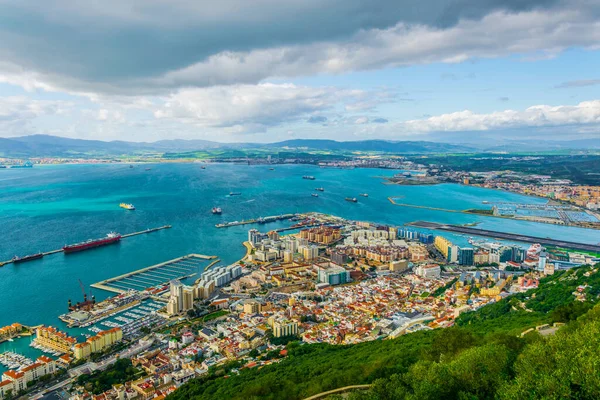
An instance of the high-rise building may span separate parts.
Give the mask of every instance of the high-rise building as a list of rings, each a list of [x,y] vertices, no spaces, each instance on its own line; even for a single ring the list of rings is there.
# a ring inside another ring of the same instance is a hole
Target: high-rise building
[[[298,323],[295,321],[285,320],[280,321],[275,321],[273,324],[273,337],[279,337],[295,335],[298,333]]]
[[[316,266],[317,270],[318,280],[321,283],[326,283],[330,285],[336,285],[349,282],[350,280],[350,272],[344,268],[338,265],[332,264],[327,265],[322,265]]]
[[[441,236],[436,236],[434,240],[434,245],[439,252],[443,255],[445,259],[449,261],[450,259],[450,255],[451,251],[450,249],[453,244],[447,239]]]
[[[305,260],[312,260],[318,258],[319,252],[319,250],[317,246],[311,245],[309,246],[300,246],[299,248],[299,252],[301,253]]]
[[[525,250],[519,246],[512,246],[511,249],[511,261],[519,263],[523,262],[525,259]]]
[[[459,248],[458,253],[458,264],[466,266],[470,266],[474,265],[474,249],[472,248]]]
[[[167,303],[167,313],[170,315],[176,315],[184,313],[193,308],[194,298],[194,289],[195,288],[183,285],[180,281],[176,280],[172,280],[170,283],[170,297]]]
[[[252,229],[248,231],[248,242],[249,242],[254,246],[255,246],[263,240],[268,238],[268,236],[259,232],[259,231],[255,229]]]
[[[547,253],[545,252],[541,252],[539,256],[538,264],[538,268],[536,268],[540,271],[544,271],[546,267],[547,263]]]

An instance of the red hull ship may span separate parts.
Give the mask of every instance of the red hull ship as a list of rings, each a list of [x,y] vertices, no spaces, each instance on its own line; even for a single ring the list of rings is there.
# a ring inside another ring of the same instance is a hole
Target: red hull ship
[[[65,253],[69,253],[81,251],[97,247],[115,243],[119,242],[122,236],[116,233],[109,233],[105,238],[95,239],[91,239],[85,242],[70,245],[66,245],[62,248]]]

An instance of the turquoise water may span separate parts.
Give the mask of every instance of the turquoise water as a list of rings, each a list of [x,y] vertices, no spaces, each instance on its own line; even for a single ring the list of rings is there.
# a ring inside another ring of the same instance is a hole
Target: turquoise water
[[[225,263],[234,262],[246,252],[241,244],[250,228],[269,229],[288,226],[286,222],[257,226],[245,226],[221,229],[214,228],[215,223],[284,213],[318,211],[355,219],[399,225],[417,220],[462,224],[479,221],[482,228],[594,243],[600,242],[599,231],[394,206],[387,200],[388,196],[401,197],[401,202],[458,210],[482,206],[482,201],[543,203],[544,200],[498,191],[451,184],[432,186],[409,186],[383,185],[380,176],[393,175],[395,171],[367,169],[325,169],[312,166],[276,166],[273,172],[268,167],[224,164],[209,165],[203,171],[199,164],[158,164],[145,171],[146,166],[108,165],[69,165],[0,170],[0,261],[14,256],[60,248],[65,244],[103,236],[110,231],[127,233],[168,224],[174,225],[171,229],[124,239],[118,244],[66,256],[61,253],[18,265],[8,265],[0,269],[0,327],[17,321],[26,325],[49,324],[64,328],[57,316],[65,312],[68,299],[80,300],[82,296],[78,278],[86,285],[190,253],[217,255]],[[137,209],[130,212],[119,208],[119,202],[132,202]],[[213,206],[223,207],[223,214],[217,217],[210,212]],[[17,341],[0,345],[0,351],[7,347],[21,347]],[[315,187],[326,188],[317,198],[311,196]],[[460,244],[466,238],[444,233]],[[111,294],[96,290],[96,298],[101,299]],[[347,196],[357,197],[358,204],[345,202]],[[302,175],[315,175],[316,181],[302,180]],[[230,191],[242,192],[241,196],[227,197]],[[370,193],[368,198],[358,197],[364,192]]]

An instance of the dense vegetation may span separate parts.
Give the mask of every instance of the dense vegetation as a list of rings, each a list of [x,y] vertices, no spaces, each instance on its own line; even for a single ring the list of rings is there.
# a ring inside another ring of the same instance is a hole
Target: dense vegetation
[[[89,391],[95,394],[99,394],[111,388],[115,384],[120,384],[134,379],[139,374],[139,370],[133,367],[130,359],[118,359],[116,363],[105,370],[96,372],[90,375],[88,374],[83,374],[78,377],[77,382],[78,384],[84,386]]]
[[[371,390],[351,393],[351,398],[359,400],[432,399],[556,398],[600,399],[600,355],[597,350],[600,343],[600,306],[596,306],[600,284],[600,275],[587,266],[542,279],[538,289],[508,298],[474,312],[461,315],[454,328],[417,332],[392,340],[377,341],[346,346],[288,344],[288,356],[283,361],[257,369],[242,369],[239,374],[229,374],[230,370],[213,369],[208,375],[190,382],[171,395],[169,399],[301,399],[320,392],[351,385],[373,383]],[[519,334],[531,327],[550,322],[564,322],[569,324],[547,339],[534,332],[521,338]],[[572,292],[585,285],[586,301],[576,301]]]

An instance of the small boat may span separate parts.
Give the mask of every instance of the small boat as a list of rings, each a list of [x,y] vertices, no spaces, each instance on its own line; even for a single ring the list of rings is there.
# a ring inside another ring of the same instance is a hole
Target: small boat
[[[213,207],[212,209],[212,213],[218,215],[222,214],[222,209],[219,207]]]
[[[135,206],[133,204],[129,203],[120,203],[119,207],[120,207],[127,210],[135,210]]]
[[[145,168],[145,171],[149,171],[153,168]]]
[[[201,169],[206,169],[206,167],[205,166],[201,166]]]
[[[368,197],[369,196],[368,193],[361,193],[360,196],[364,197]]]
[[[315,188],[316,191],[324,192],[324,188],[322,187],[318,187],[320,188]]]
[[[231,192],[230,191],[229,196],[236,196],[241,195],[241,192]]]
[[[313,176],[306,175],[302,177],[304,178],[302,179],[311,180],[315,180],[315,177]]]
[[[357,199],[356,198],[346,197],[345,200],[349,202],[357,203]]]
[[[273,168],[269,168],[270,171],[273,171],[275,169]]]
[[[130,168],[134,168],[134,166],[132,165],[130,165]]]
[[[312,193],[314,194],[312,194],[310,195],[314,197],[318,197],[320,196],[316,193]]]

